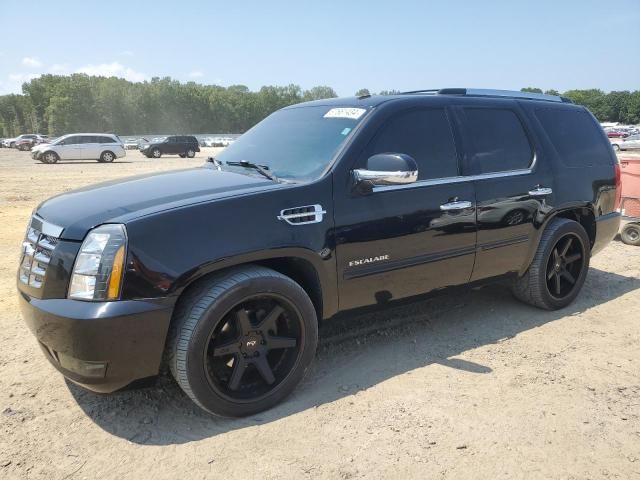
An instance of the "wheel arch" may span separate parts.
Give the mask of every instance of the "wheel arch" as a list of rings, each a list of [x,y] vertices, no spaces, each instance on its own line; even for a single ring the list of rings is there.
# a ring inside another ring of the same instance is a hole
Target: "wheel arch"
[[[587,233],[590,243],[590,248],[592,248],[596,239],[596,219],[593,206],[589,205],[576,205],[557,209],[547,214],[537,230],[537,234],[531,243],[531,247],[528,253],[527,260],[518,274],[523,275],[529,268],[539,246],[543,233],[554,218],[564,218],[575,221],[581,224]]]
[[[212,264],[203,266],[177,280],[178,287],[175,292],[181,297],[196,285],[223,271],[244,266],[257,265],[264,266],[289,277],[301,286],[309,296],[314,306],[319,320],[331,317],[337,312],[338,304],[335,274],[331,276],[331,272],[335,272],[335,267],[332,267],[316,253],[303,248],[288,249],[284,252],[272,251],[252,253],[223,259]]]

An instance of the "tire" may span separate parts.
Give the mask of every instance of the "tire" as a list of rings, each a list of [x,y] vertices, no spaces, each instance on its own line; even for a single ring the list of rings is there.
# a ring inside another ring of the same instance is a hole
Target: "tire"
[[[524,302],[545,310],[554,310],[562,308],[568,305],[576,298],[584,283],[588,271],[590,258],[590,240],[584,228],[578,222],[562,218],[551,219],[551,221],[544,231],[534,258],[527,272],[521,277],[515,280],[512,289],[515,297]]]
[[[99,162],[104,163],[112,163],[116,157],[114,153],[110,151],[106,151],[102,153],[100,157]]]
[[[46,151],[48,152],[43,153],[41,157],[41,161],[44,163],[49,164],[54,164],[58,162],[59,161],[59,157],[57,153],[50,151]]]
[[[640,246],[640,224],[634,223],[629,223],[622,229],[621,234],[620,233],[622,242],[628,245]]]
[[[302,378],[314,357],[318,339],[318,329],[315,309],[306,292],[292,279],[265,267],[249,265],[204,278],[187,291],[176,307],[167,345],[167,357],[171,371],[178,384],[197,405],[210,413],[222,416],[239,417],[257,413],[276,405],[292,392]]]
[[[155,148],[151,151],[151,156],[156,159],[161,157],[162,155],[161,149]]]
[[[186,157],[189,158],[194,158],[195,156],[195,151],[192,149],[188,149],[186,152]]]
[[[613,144],[613,148],[615,152],[620,152],[621,150],[620,146],[617,144]]]

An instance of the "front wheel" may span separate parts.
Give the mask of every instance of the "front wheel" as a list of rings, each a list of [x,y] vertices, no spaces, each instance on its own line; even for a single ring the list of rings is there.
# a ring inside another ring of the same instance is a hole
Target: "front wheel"
[[[628,245],[640,246],[640,224],[634,223],[629,223],[622,229],[621,234],[620,233],[622,242]]]
[[[527,272],[515,281],[513,287],[513,293],[519,299],[537,307],[549,310],[554,310],[562,308],[570,304],[576,297],[584,284],[589,266],[590,256],[590,240],[585,230],[579,222],[562,218],[555,218],[551,222],[544,231],[535,256]]]
[[[315,354],[318,338],[317,321],[314,307],[305,291],[293,280],[275,271],[259,266],[247,266],[233,269],[202,280],[181,298],[176,309],[168,344],[168,353],[170,368],[176,381],[192,400],[206,411],[218,415],[236,417],[250,415],[272,407],[289,395],[304,375]]]
[[[613,144],[614,151],[616,152],[620,152],[621,149],[619,145],[617,144]]]
[[[156,159],[161,157],[162,153],[159,148],[154,148],[151,153],[153,158],[157,158]]]
[[[59,156],[54,152],[46,152],[42,155],[41,160],[42,162],[48,164],[53,164],[59,161]]]

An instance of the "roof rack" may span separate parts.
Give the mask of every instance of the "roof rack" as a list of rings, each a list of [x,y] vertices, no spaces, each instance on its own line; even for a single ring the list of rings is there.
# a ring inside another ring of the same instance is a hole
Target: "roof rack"
[[[571,100],[565,97],[538,93],[505,90],[487,89],[455,88],[444,88],[442,89],[432,89],[418,90],[403,92],[400,94],[416,94],[439,95],[453,95],[499,97],[524,99],[550,101],[554,102],[573,103]]]

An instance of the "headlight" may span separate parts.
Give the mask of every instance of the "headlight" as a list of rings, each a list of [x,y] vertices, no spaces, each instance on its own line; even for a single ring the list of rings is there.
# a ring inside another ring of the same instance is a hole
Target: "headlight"
[[[86,237],[76,258],[69,288],[68,298],[87,300],[115,300],[119,298],[124,269],[127,239],[124,225],[118,224],[106,224],[93,229]]]

